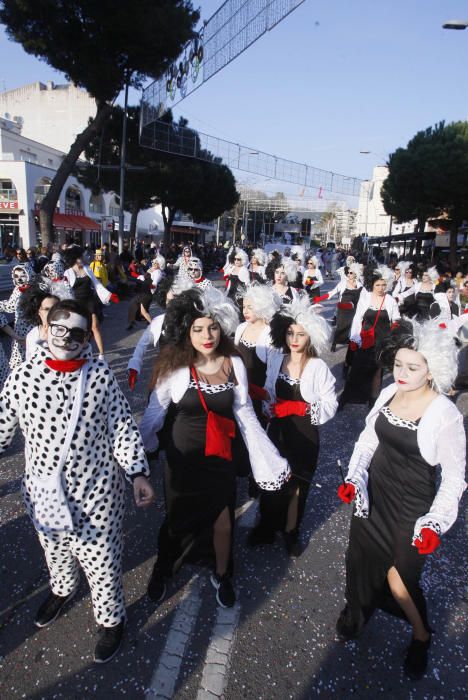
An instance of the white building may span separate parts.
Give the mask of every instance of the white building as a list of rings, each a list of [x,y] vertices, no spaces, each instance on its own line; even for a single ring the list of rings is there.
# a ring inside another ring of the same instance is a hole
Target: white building
[[[45,85],[39,82],[35,82],[18,88],[0,93],[0,115],[9,120],[17,122],[21,127],[23,136],[27,138],[66,153],[78,134],[82,132],[87,125],[89,118],[96,114],[96,102],[86,91],[71,84],[59,85],[49,82]]]
[[[338,243],[345,239],[350,239],[356,234],[356,226],[357,210],[353,209],[338,209],[335,211],[336,233],[336,238]]]
[[[0,122],[0,240],[2,252],[6,245],[26,248],[38,245],[38,209],[62,160],[64,153],[58,150],[24,137],[21,132],[21,126],[16,122],[2,118]],[[114,194],[105,194],[93,195],[74,178],[69,176],[62,191],[54,218],[55,239],[57,243],[74,240],[84,244],[101,242],[101,229],[103,233],[103,240],[109,240],[113,220],[117,220],[119,209]],[[127,214],[126,225],[129,219]]]

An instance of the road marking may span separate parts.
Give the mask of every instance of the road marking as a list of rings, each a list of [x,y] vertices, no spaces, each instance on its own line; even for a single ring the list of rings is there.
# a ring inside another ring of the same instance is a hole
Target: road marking
[[[214,629],[207,651],[200,687],[197,696],[197,700],[213,700],[222,696],[227,684],[230,661],[240,614],[240,606],[238,602],[233,608],[218,608]]]
[[[202,582],[196,574],[186,586],[166,639],[166,643],[153,676],[149,688],[144,692],[151,697],[169,699],[173,697],[185,651],[195,625],[201,604],[201,594]]]

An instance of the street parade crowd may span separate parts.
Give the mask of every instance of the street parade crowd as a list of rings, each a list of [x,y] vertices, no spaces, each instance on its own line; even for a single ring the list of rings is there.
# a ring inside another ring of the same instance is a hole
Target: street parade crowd
[[[381,261],[336,250],[272,249],[212,246],[198,247],[187,245],[163,250],[154,245],[119,253],[112,245],[93,250],[69,244],[56,251],[13,250],[13,292],[0,305],[0,328],[13,340],[9,357],[0,347],[0,452],[7,450],[18,427],[24,436],[25,468],[22,489],[25,505],[42,546],[50,577],[50,592],[35,616],[37,627],[49,626],[76,593],[80,566],[89,584],[95,620],[103,628],[93,656],[97,663],[106,663],[119,651],[126,617],[122,575],[122,532],[126,480],[132,485],[136,506],[147,507],[155,501],[149,465],[163,451],[165,516],[157,536],[156,558],[146,592],[153,603],[161,603],[178,570],[187,562],[209,566],[217,604],[227,608],[236,604],[233,552],[237,478],[247,478],[250,496],[259,500],[259,519],[247,538],[248,547],[270,546],[280,532],[289,557],[302,555],[301,529],[310,485],[320,456],[320,427],[353,404],[368,404],[369,413],[337,489],[337,499],[354,505],[346,557],[345,605],[336,622],[336,635],[342,642],[357,638],[377,608],[406,620],[412,630],[403,667],[410,678],[419,678],[426,673],[432,630],[420,581],[425,559],[436,550],[455,521],[464,488],[466,441],[462,416],[452,400],[456,388],[467,380],[468,276],[449,273],[418,259]],[[106,359],[100,327],[105,306],[128,298],[127,331],[141,321],[147,325],[127,366],[128,387],[133,391],[140,378],[145,357],[153,363],[147,406],[139,427]],[[334,376],[324,360],[325,351],[347,348],[343,365],[344,391],[337,397]],[[331,299],[336,308],[332,323],[325,319],[322,307]],[[224,289],[215,288],[208,275],[226,280]],[[325,281],[333,281],[333,289],[324,292]]]

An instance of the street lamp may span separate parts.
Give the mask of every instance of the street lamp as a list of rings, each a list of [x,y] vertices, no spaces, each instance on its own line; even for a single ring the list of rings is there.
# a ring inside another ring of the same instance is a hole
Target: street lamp
[[[450,20],[446,22],[442,25],[444,29],[461,30],[465,30],[468,26],[468,21],[466,20],[458,20],[454,19],[456,20]]]

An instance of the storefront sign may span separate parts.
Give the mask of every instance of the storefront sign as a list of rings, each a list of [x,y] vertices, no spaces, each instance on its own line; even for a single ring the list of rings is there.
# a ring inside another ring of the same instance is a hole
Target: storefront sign
[[[0,201],[0,210],[16,210],[19,208],[18,201]]]

